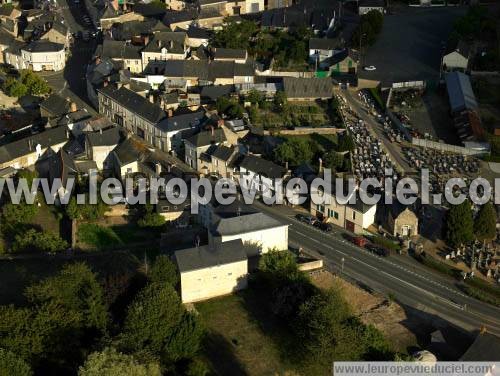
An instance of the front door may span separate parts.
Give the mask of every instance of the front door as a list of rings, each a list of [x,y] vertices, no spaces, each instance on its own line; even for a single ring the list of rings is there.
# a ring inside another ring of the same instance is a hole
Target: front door
[[[346,220],[346,229],[351,232],[354,232],[355,230],[355,226],[354,222],[353,222]]]

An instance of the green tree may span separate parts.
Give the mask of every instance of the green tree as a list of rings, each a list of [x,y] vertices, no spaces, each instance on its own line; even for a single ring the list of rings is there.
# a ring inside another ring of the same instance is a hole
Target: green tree
[[[177,285],[179,278],[177,269],[174,263],[170,260],[168,256],[161,255],[156,258],[154,263],[148,275],[149,280],[153,283],[156,283],[160,285],[169,285],[174,287]]]
[[[263,100],[263,96],[259,91],[255,89],[251,89],[248,93],[246,99],[253,105],[257,105]]]
[[[156,284],[149,284],[141,291],[128,308],[121,339],[121,343],[124,349],[131,351],[147,350],[157,355],[161,354],[170,337],[172,336],[183,315],[184,310],[177,294],[173,287],[168,285],[160,286]]]
[[[80,316],[83,327],[104,331],[108,324],[108,315],[103,296],[103,291],[95,273],[84,263],[65,264],[58,275],[46,279],[28,288],[25,294],[30,302],[35,305],[39,305],[48,302],[54,303],[63,308],[67,312],[71,311]]]
[[[338,151],[342,152],[349,151],[353,151],[355,146],[354,141],[351,136],[347,134],[342,134],[344,135],[339,136],[338,147]]]
[[[90,354],[83,366],[79,367],[78,375],[81,376],[159,376],[162,374],[160,366],[157,362],[151,362],[145,363],[141,362],[132,355],[123,354],[110,346],[102,351]]]
[[[275,94],[273,100],[274,105],[276,110],[280,112],[284,111],[285,108],[287,104],[287,97],[285,92],[280,90],[278,90]]]
[[[474,240],[473,223],[473,216],[470,201],[466,200],[460,205],[452,205],[446,216],[446,242],[452,247],[457,247],[469,243]]]
[[[4,349],[0,348],[0,376],[31,376],[32,372],[31,367],[24,360],[13,353]]]
[[[88,203],[81,205],[77,204],[77,201],[75,197],[72,197],[66,206],[66,213],[70,219],[75,220],[85,220],[89,221],[99,219],[103,217],[106,211],[109,211],[110,209],[108,205],[104,203],[99,196],[96,205]]]
[[[206,363],[202,361],[199,359],[195,358],[190,362],[186,371],[186,376],[206,376],[210,374],[210,370]]]
[[[190,359],[196,354],[199,349],[202,338],[204,334],[204,329],[198,317],[191,313],[185,311],[179,323],[175,326],[174,331],[167,341],[165,348],[163,352],[166,361],[177,361],[181,359]]]
[[[28,88],[21,82],[15,78],[11,77],[8,77],[3,86],[3,89],[6,94],[10,97],[15,97],[19,98],[25,96],[28,92]]]
[[[496,239],[496,230],[497,214],[494,205],[490,202],[486,202],[480,209],[476,219],[474,222],[474,232],[475,236],[478,240],[485,241],[490,241]]]
[[[28,204],[22,201],[18,204],[6,203],[2,208],[2,212],[4,223],[9,224],[29,223],[38,212],[38,206],[34,204]]]
[[[62,251],[68,247],[68,243],[57,235],[49,232],[42,231],[38,231],[34,229],[30,229],[25,232],[17,234],[12,245],[12,250],[15,252],[34,250],[44,252],[54,253]]]
[[[49,93],[51,90],[46,80],[45,80],[32,71],[30,70],[23,70],[21,73],[21,79],[22,83],[26,86],[28,93],[35,96],[43,95]]]
[[[324,157],[324,166],[331,169],[338,170],[342,169],[344,165],[344,159],[343,155],[334,151],[333,151],[326,153]]]
[[[0,306],[0,347],[12,352],[33,364],[52,359],[60,364],[71,360],[80,349],[80,345],[77,339],[79,335],[78,327],[79,317],[73,312],[68,312],[58,305],[51,303],[44,303],[35,309],[23,308],[16,308],[12,305],[8,306]]]
[[[277,147],[274,151],[275,158],[281,163],[289,162],[292,166],[296,166],[302,163],[311,161],[314,155],[314,146],[307,140],[300,138],[289,138],[283,143]]]
[[[211,44],[216,47],[239,49],[243,49],[248,50],[253,36],[257,33],[258,27],[256,22],[242,19],[238,20],[227,18],[224,20],[225,26],[214,34]]]
[[[143,217],[139,219],[137,223],[139,227],[150,227],[148,228],[156,227],[160,227],[164,225],[165,223],[165,218],[161,215],[153,211],[153,206],[149,204],[147,204],[144,208],[144,212]]]

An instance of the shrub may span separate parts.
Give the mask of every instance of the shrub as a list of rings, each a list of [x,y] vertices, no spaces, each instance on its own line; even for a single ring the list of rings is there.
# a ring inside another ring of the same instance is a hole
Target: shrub
[[[49,232],[42,232],[34,229],[31,229],[24,233],[16,235],[11,249],[15,252],[33,250],[52,253],[60,252],[68,247],[68,243],[57,235]]]

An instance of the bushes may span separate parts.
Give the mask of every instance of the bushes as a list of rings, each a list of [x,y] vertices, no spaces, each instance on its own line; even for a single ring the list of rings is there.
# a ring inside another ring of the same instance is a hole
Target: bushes
[[[392,360],[394,355],[385,339],[379,331],[373,327],[364,325],[360,320],[354,317],[347,302],[339,290],[320,291],[309,280],[307,276],[298,270],[294,257],[288,251],[278,251],[274,250],[262,256],[256,281],[261,294],[268,294],[262,301],[268,301],[269,313],[276,315],[280,322],[284,323],[291,332],[293,337],[289,339],[291,351],[298,351],[296,359],[306,368],[315,368],[308,373],[319,374],[330,368],[333,360]]]
[[[57,235],[49,232],[43,232],[33,229],[29,229],[27,232],[16,235],[12,247],[12,251],[17,252],[32,250],[43,252],[56,253],[64,250],[68,247],[68,243]]]
[[[397,251],[401,248],[399,244],[392,241],[384,237],[380,236],[377,236],[372,239],[373,243],[374,243],[388,249],[393,251]]]

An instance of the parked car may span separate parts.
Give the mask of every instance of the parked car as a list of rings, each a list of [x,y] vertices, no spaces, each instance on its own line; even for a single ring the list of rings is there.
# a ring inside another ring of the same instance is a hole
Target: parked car
[[[300,221],[307,224],[312,225],[313,225],[317,222],[317,218],[313,216],[309,215],[298,214],[294,217]]]
[[[319,222],[316,223],[319,223],[318,228],[322,230],[323,231],[327,232],[331,232],[333,230],[333,226],[329,223],[325,223],[317,221]]]
[[[365,66],[364,69],[366,71],[375,71],[376,69],[376,67],[372,65],[370,66]]]
[[[386,257],[387,257],[390,255],[390,251],[387,249],[383,247],[377,245],[371,244],[367,244],[366,247],[366,249],[375,254],[379,256]]]
[[[366,247],[364,246],[368,243],[367,239],[361,236],[356,236],[351,238],[351,242],[360,247]]]

